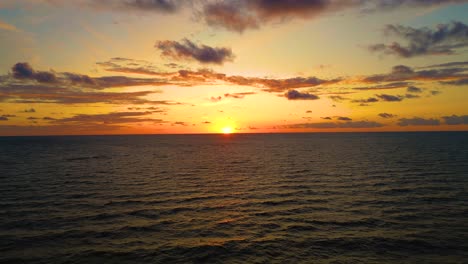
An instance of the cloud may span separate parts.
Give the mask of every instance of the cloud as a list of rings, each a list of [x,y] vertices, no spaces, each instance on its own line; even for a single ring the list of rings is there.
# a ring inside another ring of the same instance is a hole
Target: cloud
[[[420,97],[419,95],[409,94],[409,93],[405,95],[404,98],[409,99],[421,98]]]
[[[84,104],[95,103],[118,104],[151,104],[155,105],[159,104],[164,105],[175,105],[180,103],[162,100],[155,101],[143,98],[144,97],[158,92],[150,91],[128,92],[99,92],[78,90],[60,86],[52,86],[37,84],[8,84],[0,86],[0,102],[27,103],[47,103],[70,104]],[[29,109],[28,112],[33,112],[34,109]]]
[[[457,115],[453,115],[451,116],[443,116],[442,118],[447,125],[467,125],[468,123],[468,115],[459,116]]]
[[[23,63],[16,63],[12,68],[13,77],[17,79],[28,79],[35,80],[39,82],[50,83],[56,82],[57,79],[54,73],[48,72],[35,72],[31,66],[27,63],[25,62],[21,62]]]
[[[422,93],[422,89],[414,86],[410,86],[407,88],[407,92],[410,93]]]
[[[110,61],[98,63],[99,65],[104,67],[108,71],[112,71],[128,73],[135,73],[157,75],[165,77],[157,80],[163,85],[168,84],[182,86],[191,86],[199,84],[212,84],[220,81],[231,84],[245,86],[251,86],[261,88],[265,91],[270,92],[283,92],[290,89],[312,87],[320,85],[328,85],[340,82],[342,79],[338,78],[327,80],[311,76],[309,77],[295,77],[282,79],[268,78],[250,77],[235,75],[229,76],[225,74],[208,69],[188,70],[180,70],[172,72],[163,72],[155,71],[153,67],[149,68],[144,65],[137,65],[137,68],[130,69],[126,64],[116,60],[110,60]]]
[[[138,11],[139,12],[145,12],[164,13],[171,14],[176,12],[180,10],[183,6],[185,2],[184,0],[84,0],[80,1],[73,1],[77,4],[88,7],[93,8],[97,10],[109,11],[130,12]],[[56,5],[61,2],[55,1],[47,1]]]
[[[365,77],[360,80],[365,83],[395,82],[400,82],[409,80],[426,81],[449,80],[456,80],[468,77],[468,74],[464,73],[466,69],[462,67],[449,68],[428,70],[424,70],[416,71],[410,67],[403,65],[398,65],[393,67],[391,72],[387,74],[381,74],[373,75]]]
[[[385,119],[396,117],[396,115],[388,113],[380,113],[377,115],[383,118],[387,118]]]
[[[330,96],[329,97],[329,98],[336,102],[341,102],[347,100],[348,100],[350,99],[339,95],[332,95]]]
[[[33,108],[29,108],[31,109],[27,109],[23,111],[20,112],[29,113],[34,113],[37,111]]]
[[[343,117],[339,116],[338,118],[337,116],[337,120],[342,121],[352,121],[352,119],[348,117]]]
[[[253,92],[240,92],[238,93],[228,93],[224,94],[224,97],[234,98],[237,99],[241,99],[248,95],[252,95],[257,93]]]
[[[468,66],[468,61],[463,61],[465,62],[451,62],[447,63],[439,64],[430,65],[421,67],[419,68],[435,68],[452,67],[460,67]]]
[[[360,103],[364,104],[371,103],[379,102],[379,99],[372,97],[370,97],[366,99],[356,99],[351,101],[354,103]]]
[[[0,30],[12,31],[15,32],[19,31],[18,28],[17,28],[13,25],[5,22],[1,20],[0,21]]]
[[[377,98],[372,97],[365,99],[360,99],[352,100],[353,103],[359,103],[367,105],[369,103],[373,103],[381,101],[386,102],[399,102],[405,100],[403,99],[408,99],[421,98],[419,97],[421,96],[408,93],[403,96],[401,95],[377,94],[375,95]]]
[[[256,17],[252,15],[247,12],[240,11],[240,7],[234,2],[224,2],[212,3],[205,6],[203,12],[203,16],[205,23],[213,27],[217,27],[222,28],[240,33],[247,29],[254,29],[259,28],[259,22]]]
[[[103,114],[80,114],[70,117],[53,120],[54,123],[62,124],[66,123],[83,124],[105,124],[107,125],[118,124],[135,123],[144,122],[161,123],[165,121],[159,119],[155,119],[147,116],[152,114],[152,112],[147,111],[143,112],[114,112]]]
[[[462,79],[451,81],[446,81],[440,82],[445,85],[450,85],[461,86],[468,85],[468,78],[464,78]]]
[[[32,68],[30,64],[26,62],[18,62],[12,68],[12,73],[13,81],[6,78],[2,81],[0,79],[0,83],[11,83],[15,81],[19,81],[23,83],[27,82],[45,84],[69,86],[82,88],[103,89],[119,87],[138,86],[150,85],[155,86],[167,85],[167,83],[164,79],[156,78],[137,78],[122,76],[114,76],[92,77],[86,75],[68,72],[36,71]]]
[[[378,52],[385,54],[390,54],[405,58],[426,55],[447,55],[454,54],[457,49],[462,49],[468,46],[468,26],[461,22],[453,22],[448,24],[439,24],[436,29],[423,28],[417,29],[400,25],[387,25],[384,30],[386,35],[392,35],[403,39],[407,42],[406,46],[396,42],[389,44],[385,44],[381,43],[369,46],[369,51]]]
[[[392,95],[384,94],[380,94],[376,96],[383,101],[390,102],[398,102],[403,100],[405,98],[399,95]]]
[[[394,89],[403,88],[411,84],[408,82],[392,82],[390,83],[379,85],[368,87],[355,87],[351,89],[355,90],[359,90],[364,91],[371,90],[375,90]]]
[[[348,122],[335,122],[313,123],[306,123],[287,125],[283,126],[284,128],[299,129],[312,128],[323,129],[344,128],[375,128],[385,126],[382,124],[377,122],[371,121],[352,121]]]
[[[210,99],[210,101],[214,102],[218,102],[222,100],[222,97],[221,96],[217,96],[217,97],[212,96]]]
[[[162,51],[162,55],[173,59],[180,60],[194,60],[205,64],[209,63],[216,64],[220,65],[226,62],[234,60],[234,55],[230,48],[222,47],[212,47],[205,45],[198,45],[191,41],[187,39],[183,39],[182,42],[172,41],[167,40],[165,41],[160,41],[156,43],[155,47]]]
[[[172,125],[189,126],[188,125],[186,122],[178,121],[176,122],[173,122]]]
[[[316,95],[308,93],[300,92],[296,90],[289,90],[283,95],[289,100],[316,100],[320,98]]]
[[[385,1],[363,0],[354,1],[348,0],[285,0],[281,1],[275,0],[225,0],[205,3],[200,15],[207,25],[214,27],[220,28],[241,33],[248,29],[257,29],[266,24],[274,22],[285,22],[294,19],[309,19],[350,9],[355,9],[364,13],[382,11],[390,11],[398,8],[407,7],[424,7],[439,6],[460,3],[464,3],[463,0],[392,0]]]
[[[397,124],[400,126],[438,126],[440,125],[440,121],[437,119],[426,119],[418,117],[408,119],[406,118],[399,119],[399,121]]]
[[[0,116],[0,121],[8,121],[9,120],[8,117],[4,116]]]

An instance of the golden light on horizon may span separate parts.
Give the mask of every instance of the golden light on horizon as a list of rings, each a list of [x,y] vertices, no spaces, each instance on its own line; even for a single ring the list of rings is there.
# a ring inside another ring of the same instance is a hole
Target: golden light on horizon
[[[221,130],[223,134],[230,134],[234,132],[232,131],[234,131],[232,127],[228,126],[225,127],[224,126]]]

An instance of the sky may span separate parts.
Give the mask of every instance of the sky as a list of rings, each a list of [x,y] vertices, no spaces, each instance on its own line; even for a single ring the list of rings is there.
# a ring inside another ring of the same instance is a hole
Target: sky
[[[1,0],[0,7],[0,135],[158,134],[165,133],[241,133],[411,131],[468,131],[468,0],[194,0]]]

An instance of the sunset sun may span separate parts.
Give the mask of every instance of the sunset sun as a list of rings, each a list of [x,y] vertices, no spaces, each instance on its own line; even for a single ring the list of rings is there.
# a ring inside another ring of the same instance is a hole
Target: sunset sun
[[[233,128],[228,126],[224,127],[221,129],[221,130],[223,134],[229,134],[233,133]]]

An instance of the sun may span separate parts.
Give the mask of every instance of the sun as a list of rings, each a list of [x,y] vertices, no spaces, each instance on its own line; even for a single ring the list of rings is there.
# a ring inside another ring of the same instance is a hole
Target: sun
[[[224,127],[221,129],[221,130],[223,134],[229,134],[233,133],[233,128],[228,126]]]

